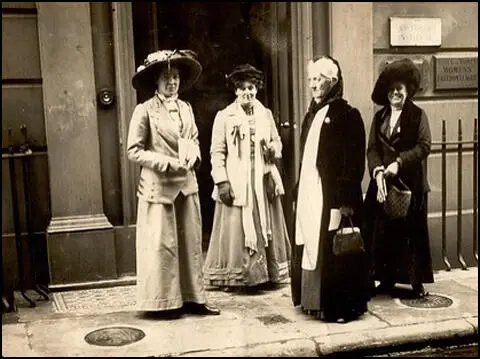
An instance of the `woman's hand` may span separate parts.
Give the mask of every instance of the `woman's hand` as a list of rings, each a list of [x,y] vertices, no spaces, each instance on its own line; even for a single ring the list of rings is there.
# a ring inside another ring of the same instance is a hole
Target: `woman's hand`
[[[189,170],[193,168],[196,164],[198,160],[198,156],[195,154],[193,154],[186,158],[186,168]]]
[[[352,216],[354,213],[354,209],[348,206],[341,206],[339,210],[341,215],[341,216],[345,217]]]
[[[397,161],[393,161],[386,169],[385,172],[385,176],[388,177],[393,177],[397,176],[399,169],[399,164]]]
[[[188,168],[177,159],[172,159],[174,160],[170,160],[168,164],[168,167],[167,171],[176,172],[186,172]]]
[[[386,200],[387,194],[386,184],[383,171],[379,171],[376,176],[376,182],[378,190],[377,191],[377,202],[382,203]]]
[[[231,206],[233,202],[233,194],[229,181],[225,181],[218,184],[218,190],[219,196],[222,202],[223,203],[228,206]]]

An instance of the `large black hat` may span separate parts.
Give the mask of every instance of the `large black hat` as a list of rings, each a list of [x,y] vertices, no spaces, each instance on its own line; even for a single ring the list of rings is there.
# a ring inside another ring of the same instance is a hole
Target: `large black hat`
[[[389,103],[387,95],[390,87],[393,83],[398,81],[403,83],[407,86],[408,98],[412,98],[420,86],[421,76],[418,67],[414,64],[412,60],[406,58],[404,59],[395,61],[387,65],[380,74],[377,80],[373,91],[371,97],[374,102],[379,105],[385,105]]]
[[[202,70],[201,64],[197,61],[195,52],[188,50],[161,50],[156,52],[149,54],[145,60],[143,65],[140,65],[137,70],[132,79],[133,87],[138,90],[150,90],[156,88],[156,82],[161,69],[168,66],[173,66],[179,68],[180,78],[180,83],[179,92],[185,91],[192,86],[198,80]]]
[[[249,64],[243,64],[235,67],[229,75],[227,75],[227,79],[231,81],[233,84],[237,82],[248,81],[252,81],[258,83],[257,87],[263,87],[264,77],[263,72],[257,69],[253,66]]]

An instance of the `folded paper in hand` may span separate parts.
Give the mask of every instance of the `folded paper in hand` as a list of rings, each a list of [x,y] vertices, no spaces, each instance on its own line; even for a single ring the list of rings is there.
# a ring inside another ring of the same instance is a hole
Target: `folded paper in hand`
[[[329,224],[328,231],[332,231],[338,229],[340,225],[342,217],[339,209],[331,209],[330,212],[330,220]]]
[[[180,138],[178,141],[178,149],[179,159],[180,163],[185,164],[194,154],[196,149],[196,145],[194,141],[190,139],[186,139]]]

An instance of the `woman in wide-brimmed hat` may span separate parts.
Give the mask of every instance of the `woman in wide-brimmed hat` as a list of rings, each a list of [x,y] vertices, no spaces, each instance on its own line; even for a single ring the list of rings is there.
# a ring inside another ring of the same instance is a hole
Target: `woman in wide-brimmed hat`
[[[206,304],[205,290],[201,276],[202,270],[202,232],[197,180],[195,170],[200,160],[198,133],[193,112],[190,104],[179,99],[178,92],[186,90],[198,80],[202,67],[195,57],[193,52],[188,50],[162,50],[148,55],[133,77],[133,86],[138,90],[150,92],[152,97],[136,106],[130,123],[127,144],[128,158],[141,166],[137,195],[138,199],[136,234],[137,306],[138,310],[170,317],[176,317],[186,312],[208,315],[219,315],[219,310]]]
[[[290,246],[280,198],[284,191],[282,181],[274,161],[281,158],[282,145],[271,111],[256,99],[257,92],[263,85],[263,72],[248,64],[244,64],[236,67],[227,77],[237,97],[235,101],[217,113],[213,123],[211,150],[212,177],[215,185],[212,197],[216,201],[213,226],[204,269],[206,283],[229,290],[234,288],[253,287],[266,283],[261,288],[272,287],[289,277]]]
[[[377,104],[384,107],[375,114],[371,127],[367,152],[368,167],[371,178],[365,201],[366,217],[364,234],[371,257],[373,278],[380,281],[380,286],[376,288],[377,293],[392,293],[395,283],[411,284],[415,296],[421,297],[427,295],[423,283],[433,283],[433,277],[427,221],[427,194],[430,190],[424,167],[426,159],[430,152],[431,137],[428,119],[424,111],[410,100],[418,90],[421,79],[417,66],[410,59],[402,59],[389,64],[384,68],[375,85],[371,99]],[[406,185],[411,192],[411,201],[406,215],[398,218],[393,215],[392,205],[394,186],[400,187]]]

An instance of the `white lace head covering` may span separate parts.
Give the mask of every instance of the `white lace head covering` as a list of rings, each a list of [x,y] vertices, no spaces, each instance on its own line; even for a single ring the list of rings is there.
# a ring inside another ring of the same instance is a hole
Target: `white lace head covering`
[[[308,72],[309,76],[318,75],[322,75],[333,81],[333,80],[338,81],[338,68],[336,64],[330,59],[326,57],[322,57],[315,61],[311,60],[308,63]]]

